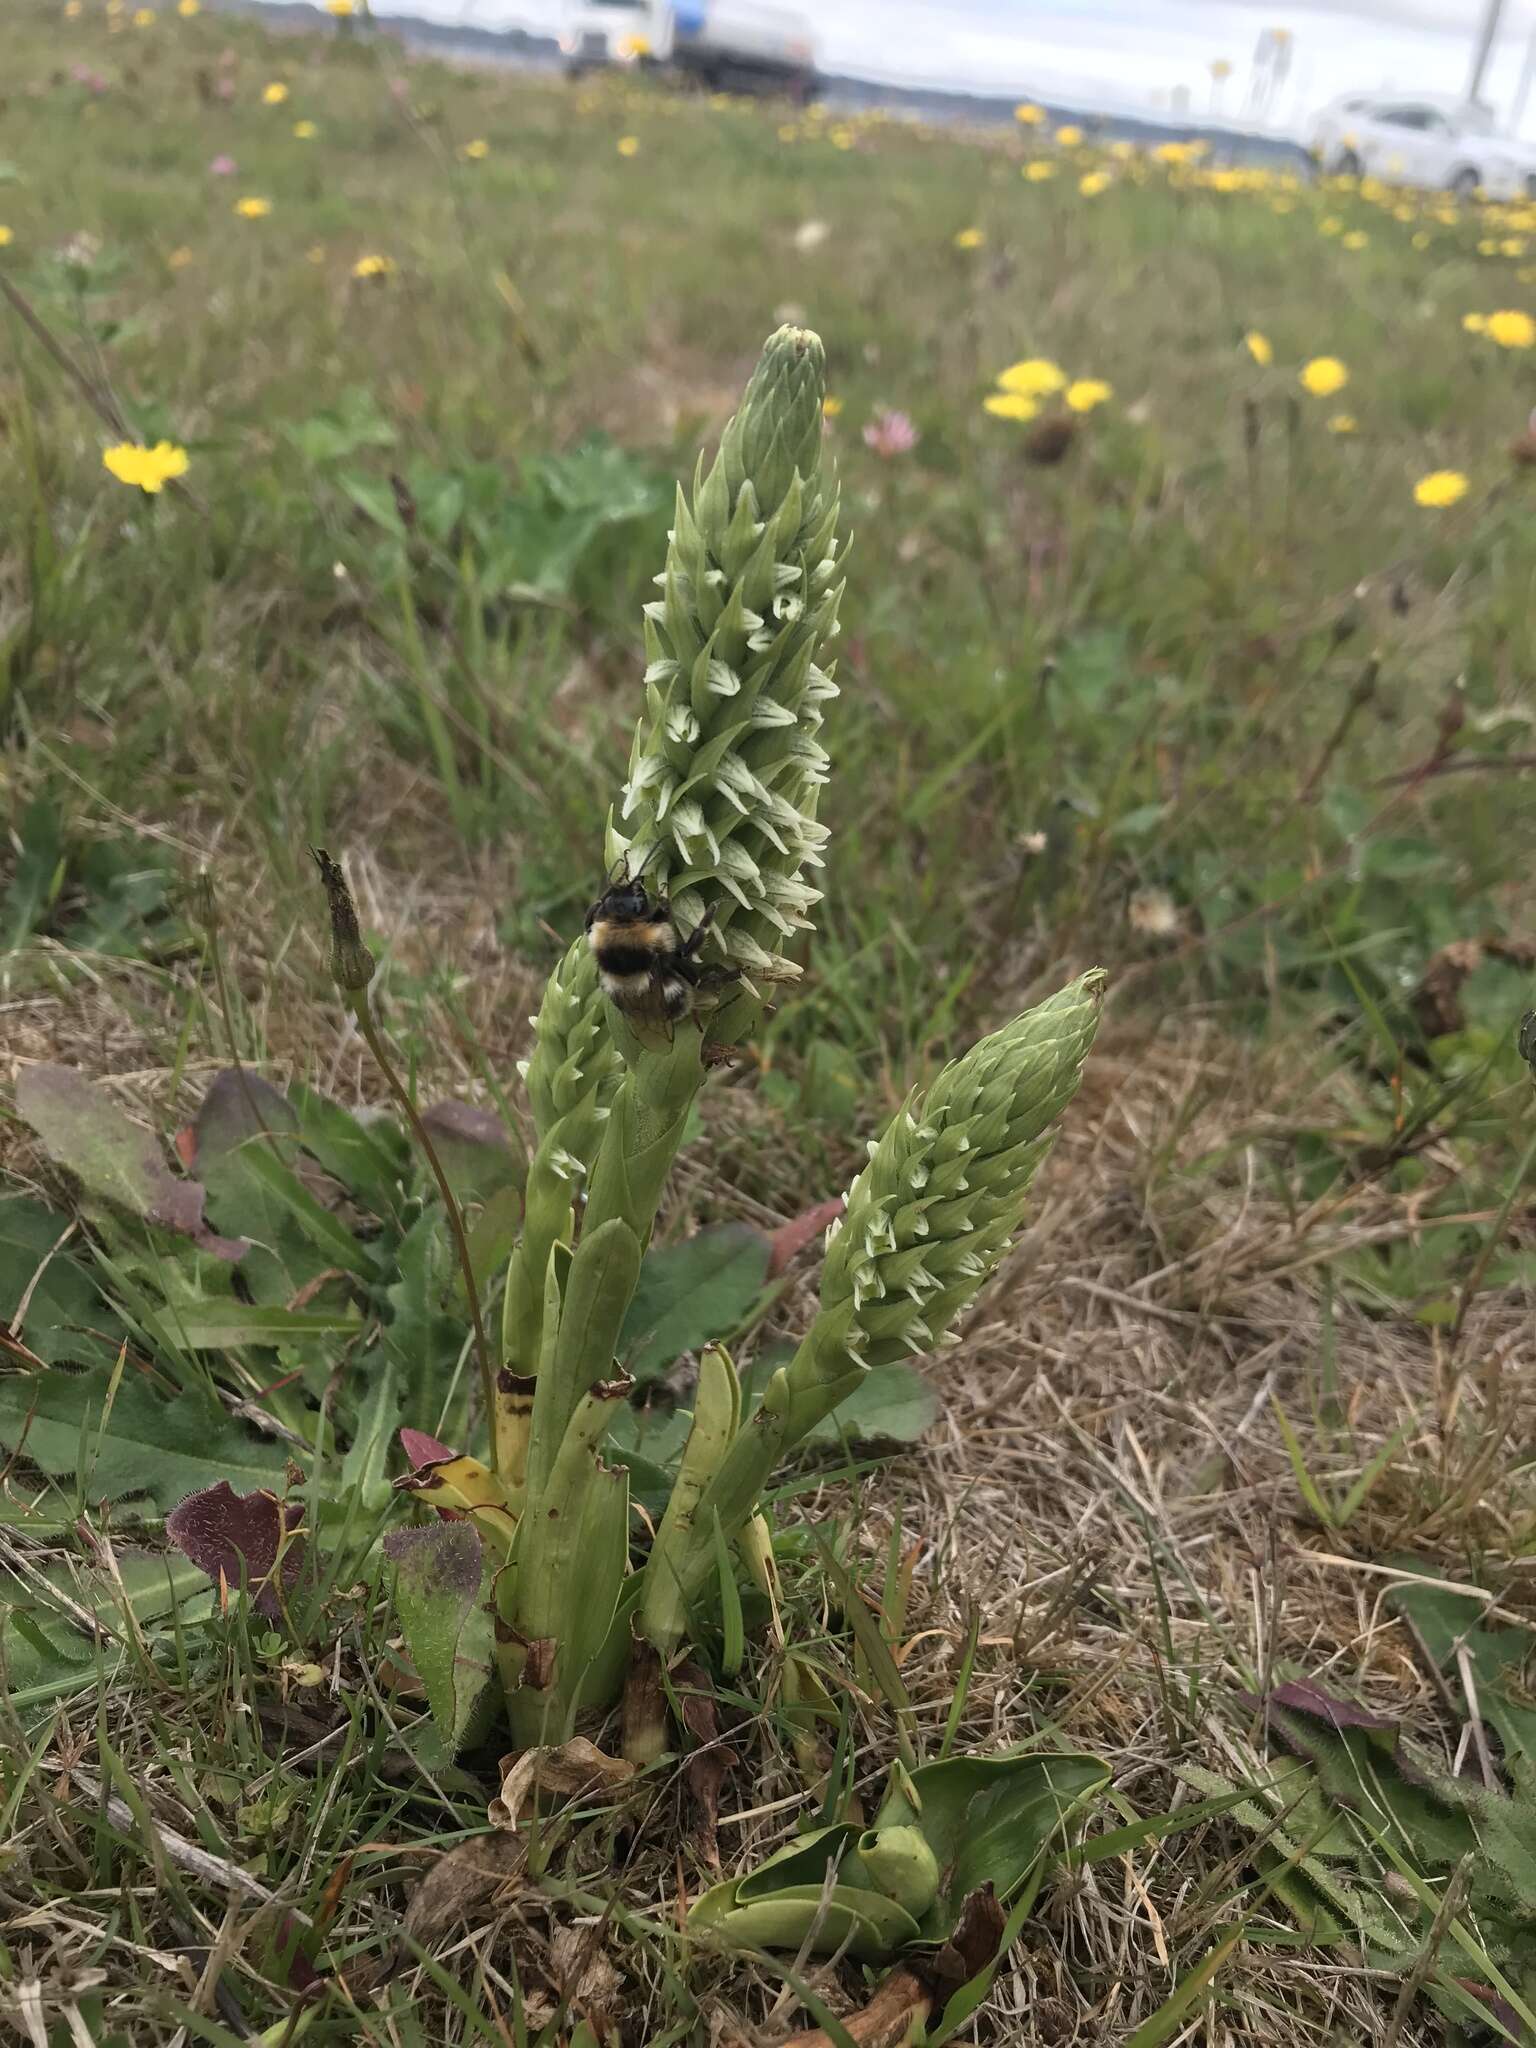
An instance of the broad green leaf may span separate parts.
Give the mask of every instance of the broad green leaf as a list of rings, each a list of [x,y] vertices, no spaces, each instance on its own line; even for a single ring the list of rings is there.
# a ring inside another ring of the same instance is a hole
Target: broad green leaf
[[[382,1115],[365,1121],[307,1086],[296,1083],[289,1088],[289,1099],[297,1113],[304,1147],[364,1206],[380,1219],[392,1216],[398,1211],[403,1182],[410,1173],[410,1150],[397,1126]]]
[[[813,1444],[904,1442],[917,1442],[935,1422],[941,1409],[938,1396],[916,1368],[902,1361],[871,1368],[849,1397],[810,1431],[803,1442]]]
[[[427,1109],[421,1117],[457,1201],[483,1205],[507,1187],[521,1185],[524,1163],[513,1148],[499,1117],[477,1106],[449,1099]]]
[[[193,1492],[227,1478],[240,1487],[270,1487],[282,1478],[287,1453],[281,1444],[256,1436],[222,1409],[188,1391],[167,1402],[135,1375],[121,1380],[104,1429],[102,1421],[110,1374],[99,1368],[78,1376],[57,1371],[0,1380],[0,1442],[9,1452],[21,1452],[50,1477],[72,1483],[79,1474],[85,1499],[115,1499],[143,1493],[165,1510]]]
[[[440,1522],[424,1527],[392,1531],[384,1540],[384,1550],[396,1566],[395,1603],[411,1654],[426,1691],[433,1718],[451,1753],[456,1750],[475,1705],[491,1674],[492,1624],[481,1542],[469,1522]]]
[[[683,1353],[731,1336],[760,1297],[766,1281],[771,1245],[766,1236],[748,1224],[733,1223],[708,1228],[682,1243],[648,1252],[620,1338],[619,1355],[627,1371],[642,1381],[662,1375]]]
[[[1482,1625],[1488,1603],[1476,1595],[1456,1593],[1440,1585],[1416,1585],[1408,1581],[1393,1585],[1386,1594],[1387,1607],[1411,1618],[1436,1665],[1456,1682],[1457,1651],[1465,1647],[1475,1678],[1481,1712],[1497,1728],[1512,1777],[1536,1790],[1536,1710],[1529,1705],[1524,1676],[1533,1645],[1533,1631],[1519,1627],[1488,1628]],[[1391,1563],[1403,1570],[1433,1576],[1432,1568],[1412,1558],[1394,1558]]]
[[[943,1889],[920,1923],[924,1940],[943,1940],[954,1930],[965,1897],[989,1882],[1006,1909],[1042,1856],[1065,1847],[1067,1827],[1085,1803],[1109,1784],[1109,1767],[1091,1755],[1030,1753],[993,1757],[952,1757],[898,1776],[875,1818],[873,1832],[892,1826],[919,1826],[944,1873]]]
[[[93,1272],[73,1254],[79,1237],[55,1251],[70,1219],[24,1196],[0,1196],[0,1328],[9,1328],[30,1288],[26,1315],[18,1335],[35,1356],[47,1363],[107,1364],[115,1357],[123,1333],[117,1316],[101,1296]]]
[[[192,1126],[196,1170],[208,1189],[209,1213],[221,1230],[249,1239],[251,1247],[241,1265],[245,1291],[260,1305],[282,1306],[334,1264],[355,1270],[355,1246],[352,1261],[339,1258],[328,1248],[319,1250],[288,1197],[297,1184],[289,1167],[297,1157],[298,1114],[284,1096],[251,1069],[226,1069],[213,1078]],[[283,1147],[280,1156],[273,1156],[274,1145]]]

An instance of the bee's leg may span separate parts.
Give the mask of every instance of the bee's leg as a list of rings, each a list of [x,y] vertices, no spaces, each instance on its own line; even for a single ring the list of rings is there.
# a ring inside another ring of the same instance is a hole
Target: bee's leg
[[[691,961],[698,951],[713,922],[715,912],[712,904],[704,913],[697,924],[679,949],[681,957]]]

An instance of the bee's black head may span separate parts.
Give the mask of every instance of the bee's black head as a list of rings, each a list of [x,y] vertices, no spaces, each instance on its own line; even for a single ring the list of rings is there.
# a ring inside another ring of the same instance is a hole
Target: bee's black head
[[[616,923],[634,923],[648,921],[654,913],[654,906],[648,890],[639,877],[610,887],[593,907],[588,918],[589,923],[600,917]]]

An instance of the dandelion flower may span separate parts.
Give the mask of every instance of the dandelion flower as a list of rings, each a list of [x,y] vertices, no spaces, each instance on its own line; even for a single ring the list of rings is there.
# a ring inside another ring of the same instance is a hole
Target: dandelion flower
[[[1351,251],[1358,251],[1365,248],[1369,241],[1369,235],[1361,230],[1353,230],[1343,236],[1341,246],[1345,249]]]
[[[289,86],[279,81],[271,81],[264,88],[261,96],[263,104],[274,105],[283,103],[289,96]]]
[[[1107,382],[1099,379],[1085,378],[1076,380],[1067,387],[1064,395],[1066,404],[1072,412],[1087,413],[1109,400],[1113,396],[1112,386]]]
[[[118,444],[103,451],[103,464],[112,475],[124,484],[136,486],[149,495],[158,494],[166,481],[184,474],[189,466],[186,450],[163,439],[152,447],[129,443]]]
[[[14,233],[10,226],[0,223],[0,247],[8,246],[14,240]]]
[[[133,26],[141,29],[153,26],[156,19],[155,11],[147,7],[142,7],[136,10],[132,18]]]
[[[200,11],[201,0],[178,0],[177,11],[182,18],[191,18],[197,15]]]
[[[1349,374],[1345,365],[1337,358],[1325,356],[1309,360],[1300,374],[1300,382],[1311,395],[1323,397],[1330,396],[1343,388],[1349,382]]]
[[[1244,337],[1244,345],[1254,362],[1261,367],[1267,367],[1272,364],[1274,355],[1273,346],[1265,335],[1257,331],[1249,331]]]
[[[1357,421],[1353,415],[1346,413],[1338,413],[1329,418],[1326,429],[1332,434],[1339,436],[1348,436],[1357,432]]]
[[[1486,331],[1489,338],[1503,348],[1529,348],[1536,343],[1536,321],[1523,311],[1499,310],[1487,316]]]
[[[829,394],[823,400],[822,408],[824,419],[831,420],[837,418],[842,412],[844,408],[844,400],[840,397]]]
[[[619,139],[616,145],[617,151],[622,157],[631,158],[637,155],[640,149],[640,142],[637,136],[631,135],[625,135]]]
[[[482,138],[474,138],[464,145],[461,153],[464,158],[471,161],[480,161],[488,157],[490,150],[489,142]]]
[[[306,140],[314,139],[318,132],[317,124],[313,120],[307,119],[302,119],[295,123],[292,131],[295,138],[301,140]]]
[[[352,267],[352,277],[359,279],[383,278],[393,273],[396,267],[394,262],[390,257],[380,254],[368,254],[359,258]]]
[[[1476,312],[1470,312],[1463,316],[1461,325],[1468,334],[1481,335],[1487,333],[1488,321],[1486,315]]]
[[[325,0],[326,11],[336,19],[348,19],[355,13],[355,0]]]
[[[1069,380],[1057,364],[1047,359],[1026,359],[1012,365],[1000,373],[996,381],[1003,391],[1034,398],[1050,395],[1065,389]]]
[[[168,255],[166,259],[169,268],[176,270],[184,269],[192,264],[194,260],[194,254],[190,247],[183,246],[172,250]]]
[[[1021,173],[1029,182],[1042,182],[1052,179],[1056,174],[1056,166],[1047,160],[1038,158],[1024,166]]]
[[[984,231],[975,227],[968,227],[958,232],[954,237],[954,246],[959,249],[969,250],[981,247],[985,240]]]
[[[1015,107],[1014,111],[1015,119],[1024,126],[1037,127],[1043,125],[1047,117],[1044,109],[1035,104],[1026,102]]]
[[[1414,500],[1420,507],[1442,509],[1455,505],[1468,492],[1470,482],[1462,472],[1443,470],[1424,475],[1414,486]]]
[[[1079,190],[1082,195],[1090,197],[1097,196],[1107,190],[1112,181],[1109,173],[1102,171],[1094,171],[1083,176],[1079,182]]]
[[[1060,147],[1070,149],[1081,145],[1084,138],[1082,129],[1076,125],[1068,124],[1055,131],[1054,140]]]
[[[235,213],[242,218],[253,220],[265,218],[271,213],[272,208],[271,201],[263,197],[249,196],[239,199],[234,209]]]
[[[1039,411],[1039,405],[1035,399],[1022,392],[1008,391],[989,394],[983,400],[983,409],[993,416],[1018,422],[1026,422],[1034,419]]]

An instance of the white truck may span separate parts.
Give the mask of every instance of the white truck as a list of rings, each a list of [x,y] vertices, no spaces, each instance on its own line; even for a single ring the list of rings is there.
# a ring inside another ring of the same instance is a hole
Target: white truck
[[[715,91],[784,92],[797,99],[810,98],[816,87],[816,52],[810,22],[795,10],[763,0],[573,0],[567,9],[559,42],[567,71],[573,75],[604,67],[653,67],[696,81]]]

